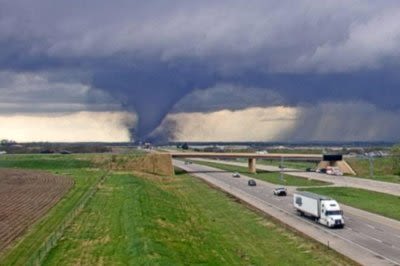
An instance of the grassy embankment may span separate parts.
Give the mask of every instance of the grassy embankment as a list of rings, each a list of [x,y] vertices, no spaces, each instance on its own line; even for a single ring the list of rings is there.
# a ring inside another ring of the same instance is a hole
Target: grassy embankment
[[[262,171],[258,170],[258,173],[254,174],[249,173],[247,167],[236,166],[232,165],[223,164],[223,162],[219,163],[200,161],[196,161],[196,163],[216,168],[226,171],[233,172],[238,172],[244,175],[275,184],[291,186],[319,186],[330,185],[330,183],[325,182],[317,180],[307,179],[308,178],[299,177],[288,175],[283,175],[283,179],[280,178],[280,172],[272,172]]]
[[[355,171],[359,177],[371,179],[388,182],[400,183],[400,176],[394,173],[392,159],[389,157],[383,157],[379,158],[373,158],[374,171],[374,175],[372,178],[370,175],[370,164],[368,159],[353,158],[345,159]]]
[[[45,170],[57,174],[70,176],[74,181],[74,185],[71,189],[56,206],[51,209],[49,213],[42,218],[21,238],[16,242],[14,246],[6,250],[0,257],[0,265],[23,265],[32,255],[46,239],[59,225],[67,214],[69,214],[76,204],[90,187],[96,182],[100,176],[104,174],[104,171],[93,167],[89,161],[82,160],[70,155],[11,155],[7,156],[1,156],[0,161],[0,167]]]
[[[133,175],[121,172],[115,173],[108,178],[81,214],[73,223],[57,246],[50,254],[44,264],[49,265],[99,265],[192,265],[196,264],[217,265],[347,265],[352,263],[324,246],[296,235],[255,212],[250,210],[222,192],[209,188],[204,182],[180,172],[174,177],[160,177],[141,174]]]
[[[400,197],[388,194],[354,188],[344,187],[325,187],[323,188],[307,188],[303,190],[305,190],[319,194],[325,195],[333,198],[337,200],[338,202],[357,208],[391,218],[393,219],[400,220]]]

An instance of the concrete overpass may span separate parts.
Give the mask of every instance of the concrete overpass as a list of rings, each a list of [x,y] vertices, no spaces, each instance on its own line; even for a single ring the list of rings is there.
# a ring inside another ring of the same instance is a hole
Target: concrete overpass
[[[333,166],[337,167],[344,173],[355,175],[355,173],[351,167],[344,161],[342,155],[334,155],[312,154],[299,154],[277,153],[269,153],[265,154],[253,153],[227,153],[205,152],[172,152],[171,150],[170,154],[172,158],[210,158],[229,159],[244,158],[248,160],[248,166],[249,172],[254,173],[256,172],[256,159],[284,160],[299,161],[313,161],[319,163],[318,167],[323,168],[327,166]]]

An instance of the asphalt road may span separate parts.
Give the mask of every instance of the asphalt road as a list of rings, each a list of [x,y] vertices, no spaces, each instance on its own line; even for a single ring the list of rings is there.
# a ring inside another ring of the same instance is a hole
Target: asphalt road
[[[345,176],[336,176],[313,172],[300,171],[296,169],[285,168],[284,173],[288,175],[297,176],[329,182],[333,183],[337,186],[352,187],[370,190],[400,196],[400,184],[385,182],[369,179],[357,177]],[[195,160],[199,160],[222,163],[232,165],[247,167],[247,163],[243,163],[230,161],[222,161],[206,159],[200,159],[196,158]],[[279,167],[257,164],[256,168],[260,170],[273,171],[280,171]]]
[[[257,187],[250,187],[247,185],[248,177],[233,178],[232,173],[223,171],[203,165],[193,164],[186,165],[181,161],[174,160],[175,165],[208,182],[245,201],[259,209],[271,215],[285,223],[340,252],[358,262],[365,265],[400,265],[400,222],[392,220],[387,220],[380,216],[358,211],[352,212],[352,208],[343,208],[345,212],[344,217],[346,225],[344,229],[329,229],[306,218],[298,216],[292,204],[292,191],[296,188],[289,188],[289,193],[287,197],[278,197],[273,195],[272,191],[277,185],[257,180]]]

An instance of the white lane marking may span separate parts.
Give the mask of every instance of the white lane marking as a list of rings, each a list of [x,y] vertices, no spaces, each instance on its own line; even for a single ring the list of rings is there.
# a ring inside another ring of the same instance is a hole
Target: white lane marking
[[[378,242],[383,243],[383,241],[381,240],[368,235],[364,235]]]
[[[372,229],[377,229],[375,227],[371,225],[366,223],[367,226]]]

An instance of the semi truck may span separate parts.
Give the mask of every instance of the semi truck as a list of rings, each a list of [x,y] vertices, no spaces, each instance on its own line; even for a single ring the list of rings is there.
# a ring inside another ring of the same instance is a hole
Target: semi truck
[[[293,202],[294,206],[298,213],[302,216],[308,216],[312,218],[317,222],[326,226],[330,228],[343,228],[345,223],[344,224],[343,213],[339,205],[335,200],[328,197],[309,192],[302,191],[298,191],[293,194]]]

